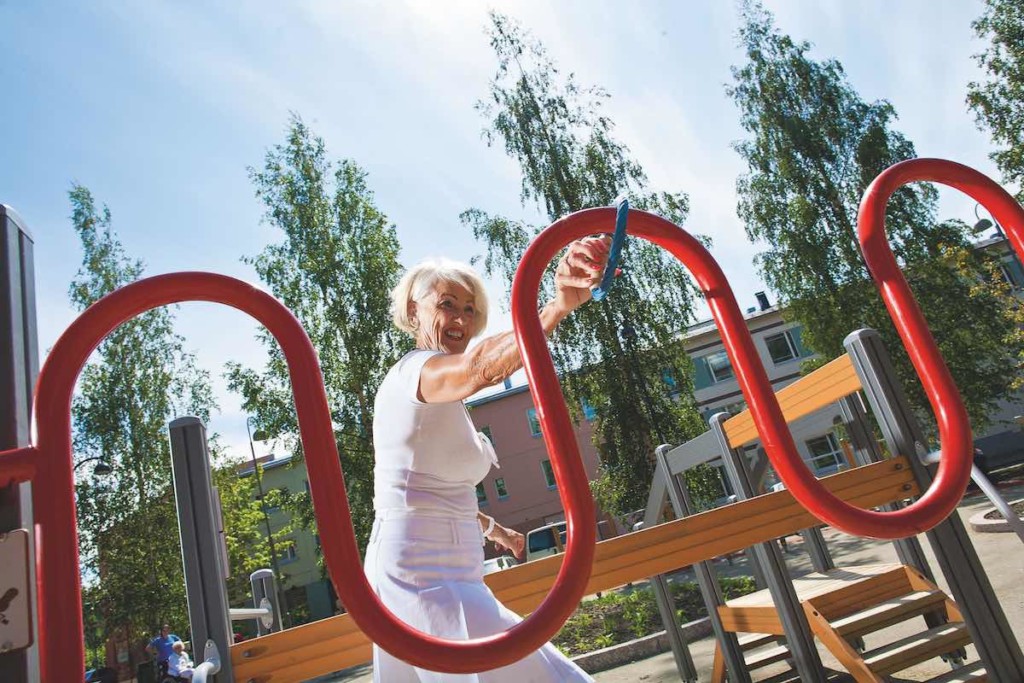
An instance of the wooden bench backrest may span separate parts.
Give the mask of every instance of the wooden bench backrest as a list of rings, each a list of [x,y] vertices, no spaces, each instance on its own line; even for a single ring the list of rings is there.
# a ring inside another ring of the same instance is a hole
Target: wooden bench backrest
[[[775,393],[787,423],[791,423],[859,390],[861,384],[847,353]],[[731,448],[738,448],[758,438],[758,434],[749,408],[727,420],[722,426]]]
[[[696,562],[732,552],[814,525],[817,520],[786,491],[779,491],[600,542],[596,547],[595,561],[586,591],[589,595],[690,565]],[[348,614],[344,614],[231,646],[230,651],[235,680],[269,683],[300,681],[370,661],[371,645]],[[895,458],[821,479],[827,489],[852,504],[869,508],[917,495],[918,488],[904,458]],[[551,556],[486,576],[485,580],[505,606],[521,614],[528,614],[545,598],[561,565],[562,556]]]

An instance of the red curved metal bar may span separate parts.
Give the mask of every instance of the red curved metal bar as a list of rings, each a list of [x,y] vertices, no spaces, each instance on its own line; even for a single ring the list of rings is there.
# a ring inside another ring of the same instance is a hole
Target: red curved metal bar
[[[858,219],[859,238],[865,261],[925,390],[937,420],[942,448],[942,457],[932,486],[912,505],[896,513],[849,513],[839,509],[824,511],[817,501],[802,501],[816,516],[826,519],[820,512],[843,517],[841,521],[858,534],[889,538],[921,532],[943,520],[953,511],[961,498],[970,477],[973,448],[971,427],[960,395],[916,301],[888,243],[885,231],[885,211],[888,200],[897,189],[906,184],[920,181],[937,182],[960,190],[984,206],[1004,229],[1016,253],[1024,260],[1024,211],[1011,195],[989,178],[969,167],[948,160],[921,158],[897,163],[880,174],[867,189],[861,203]]]
[[[920,372],[924,372],[928,395],[939,394],[936,411],[942,415],[943,444],[954,444],[959,458],[941,468],[934,486],[915,504],[894,512],[877,512],[852,506],[825,489],[802,462],[730,287],[717,263],[702,245],[682,229],[657,216],[639,211],[630,211],[630,234],[649,240],[673,253],[693,274],[708,303],[763,444],[775,468],[794,497],[818,518],[849,533],[888,540],[923,532],[943,520],[954,509],[961,496],[970,472],[970,429],[960,400],[909,291],[899,292],[899,282],[905,283],[886,244],[884,248],[890,263],[876,267],[884,297],[897,303],[899,320],[911,320],[915,311],[919,320],[897,324],[912,330],[903,336]],[[571,445],[562,443],[567,417],[549,356],[539,351],[545,343],[539,321],[535,319],[537,275],[520,284],[520,276],[527,264],[546,263],[568,242],[593,233],[608,232],[615,219],[612,207],[581,211],[555,223],[537,237],[525,254],[515,285],[530,288],[522,293],[513,288],[513,317],[531,390],[550,453],[571,452]],[[990,208],[998,221],[1007,225],[1017,243],[1024,219],[1013,199],[981,174],[963,175],[965,167],[945,163],[895,167],[875,181],[865,203],[870,207],[876,201],[884,212],[884,202],[895,187],[911,180],[934,180],[960,187]],[[884,233],[875,234],[869,224],[865,234],[885,245]],[[883,249],[875,243],[865,250],[873,255]],[[918,344],[916,338],[925,335],[928,341]]]
[[[107,334],[124,322],[155,307],[186,301],[219,302],[253,315],[280,343],[288,364],[313,499],[328,569],[339,596],[362,631],[373,641],[415,666],[442,672],[465,673],[489,670],[518,660],[548,641],[578,604],[590,571],[594,539],[592,503],[577,453],[576,464],[559,462],[563,449],[552,457],[565,489],[562,496],[577,536],[568,542],[572,555],[563,566],[554,590],[532,616],[506,633],[469,641],[448,641],[424,634],[404,624],[385,608],[371,589],[362,570],[319,364],[314,350],[301,325],[285,307],[267,293],[234,278],[208,273],[175,273],[143,279],[109,294],[81,314],[56,342],[39,375],[33,408],[32,445],[0,453],[0,468],[11,481],[33,481],[41,673],[43,681],[80,681],[84,656],[77,533],[73,487],[70,411],[74,385],[88,358]],[[581,543],[590,543],[589,555],[576,550]],[[580,481],[565,481],[566,472]]]

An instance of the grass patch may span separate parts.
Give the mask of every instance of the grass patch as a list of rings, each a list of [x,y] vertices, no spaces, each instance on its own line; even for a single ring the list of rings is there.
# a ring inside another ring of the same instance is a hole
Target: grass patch
[[[663,630],[653,591],[648,585],[642,588],[621,590],[607,593],[599,598],[583,602],[553,639],[553,644],[568,656],[574,656],[633,640]],[[682,624],[708,615],[696,581],[669,584],[677,619]],[[719,579],[724,596],[728,600],[757,590],[752,577],[724,578]]]

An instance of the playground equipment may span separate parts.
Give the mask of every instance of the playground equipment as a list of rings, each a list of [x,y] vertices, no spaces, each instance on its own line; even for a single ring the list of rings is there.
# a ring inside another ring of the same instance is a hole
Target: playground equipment
[[[859,681],[879,682],[885,676],[940,654],[958,666],[964,657],[963,646],[975,642],[981,662],[972,662],[976,677],[961,669],[957,680],[1021,680],[1024,675],[1024,658],[959,516],[952,515],[926,534],[956,602],[938,590],[923,549],[915,536],[893,541],[900,565],[836,568],[818,529],[802,530],[815,574],[791,581],[776,543],[756,542],[747,552],[762,592],[724,602],[710,561],[694,566],[718,643],[712,680],[721,681],[727,669],[730,681],[750,681],[749,671],[782,659],[791,660],[802,681],[825,678],[812,637],[816,636]],[[787,421],[804,420],[828,407],[839,418],[851,440],[852,456],[860,467],[883,460],[867,417],[854,393],[863,392],[891,453],[917,453],[907,461],[918,488],[928,487],[931,475],[922,462],[925,438],[897,382],[878,333],[862,329],[846,338],[847,354],[780,390],[777,395]],[[692,513],[692,505],[679,475],[692,466],[721,458],[739,500],[760,494],[760,478],[748,463],[747,449],[758,437],[751,414],[747,410],[733,417],[724,413],[711,417],[711,431],[679,447],[660,446],[656,454],[656,468],[644,526],[656,524],[667,501],[678,517]],[[923,616],[928,630],[864,651],[863,635],[919,615]],[[692,680],[686,667],[686,643],[671,610],[660,609],[683,679]],[[656,593],[663,593],[661,581],[654,582]],[[659,595],[659,608],[667,597]]]
[[[18,387],[9,404],[21,420],[0,451],[0,486],[30,482],[34,510],[19,523],[34,524],[40,675],[46,681],[77,680],[82,660],[81,608],[70,440],[70,404],[74,383],[91,352],[119,324],[154,307],[190,300],[224,303],[254,316],[277,338],[287,359],[326,563],[338,593],[361,631],[382,647],[419,667],[456,673],[486,670],[515,661],[547,641],[567,618],[589,586],[594,556],[593,504],[536,307],[542,271],[560,249],[574,239],[608,229],[613,208],[584,210],[556,222],[530,243],[514,281],[512,303],[516,337],[567,516],[568,545],[548,596],[522,624],[496,636],[455,643],[414,631],[396,619],[373,594],[361,570],[327,403],[314,350],[295,318],[269,295],[231,278],[205,273],[178,273],[149,278],[115,291],[84,312],[57,341],[40,373],[32,403],[33,435],[24,428],[34,361],[31,313],[31,261],[26,270],[24,240],[15,240],[18,276],[4,299],[17,301],[17,311],[4,320],[12,345],[13,386]],[[629,214],[633,234],[666,248],[689,268],[708,302],[765,448],[792,497],[825,522],[856,534],[891,539],[924,531],[942,521],[955,507],[970,475],[971,433],[960,398],[886,241],[883,224],[885,201],[899,185],[921,179],[956,186],[984,205],[1003,224],[1017,253],[1023,256],[1024,212],[999,186],[969,168],[939,160],[913,160],[891,167],[872,183],[862,205],[860,227],[865,258],[938,417],[943,456],[933,485],[912,505],[883,514],[855,506],[892,502],[850,494],[852,505],[811,474],[797,456],[780,409],[724,274],[703,246],[683,230],[661,218],[641,212]],[[716,537],[706,543],[709,554],[721,554],[729,548]],[[711,535],[723,534],[721,525]]]

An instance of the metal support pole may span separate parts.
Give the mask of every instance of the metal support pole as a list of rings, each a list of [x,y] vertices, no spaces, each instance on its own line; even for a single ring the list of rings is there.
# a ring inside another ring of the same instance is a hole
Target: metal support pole
[[[261,569],[254,571],[250,576],[254,609],[261,607],[265,600],[269,602],[272,612],[272,618],[269,625],[262,619],[257,619],[257,634],[262,636],[282,629],[281,611],[275,581],[274,572],[269,569]]]
[[[734,683],[750,683],[751,679],[745,663],[743,653],[735,633],[725,631],[717,608],[725,604],[716,573],[710,561],[701,561],[693,565],[697,580],[706,605],[710,622],[725,661],[728,679]],[[665,444],[657,448],[655,452],[657,471],[663,473],[670,502],[678,519],[694,514],[694,505],[687,489],[680,481],[678,476],[672,473],[667,461],[667,453],[670,447]],[[673,613],[673,624],[676,621]],[[698,680],[694,677],[690,680]]]
[[[805,614],[797,597],[785,563],[777,544],[773,542],[755,544],[752,548],[753,555],[761,565],[776,609],[779,615],[796,671],[801,681],[814,681],[825,680],[825,673]],[[744,454],[731,448],[722,426],[730,416],[726,413],[719,413],[711,417],[710,426],[721,447],[726,468],[732,481],[738,500],[745,500],[753,497],[755,493]]]
[[[193,642],[203,643],[211,640],[219,651],[227,653],[233,642],[217,522],[219,516],[214,507],[209,457],[205,428],[198,417],[182,417],[171,422],[169,426],[175,496],[178,516],[189,615]],[[230,658],[225,657],[217,674],[217,680],[233,681]]]
[[[1024,681],[1024,657],[959,515],[955,513],[927,533],[938,563],[971,634],[972,639],[984,664],[990,680],[996,683],[1011,683]],[[925,451],[926,439],[894,374],[890,360],[877,331],[863,328],[850,334],[844,343],[850,354],[866,395],[891,451],[905,455],[922,489],[926,489],[932,484],[932,475],[916,456]]]
[[[859,396],[851,395],[840,400],[840,410],[854,447],[854,457],[860,466],[883,460],[882,456]],[[914,536],[892,541],[901,564],[914,567],[931,582],[935,584],[935,576],[918,537]],[[925,620],[930,628],[940,625],[934,613],[925,614]],[[883,510],[892,511],[902,506],[898,503],[882,505]]]
[[[35,297],[33,240],[21,218],[8,205],[0,204],[0,341],[0,451],[28,446],[30,442],[30,417],[32,394],[39,368]],[[36,556],[33,528],[32,490],[29,482],[0,488],[0,532],[22,528],[29,529],[29,559]],[[37,645],[0,654],[0,681],[38,681],[40,676]],[[27,598],[34,641],[38,639],[38,617],[35,563],[30,561],[28,565],[30,594]]]

